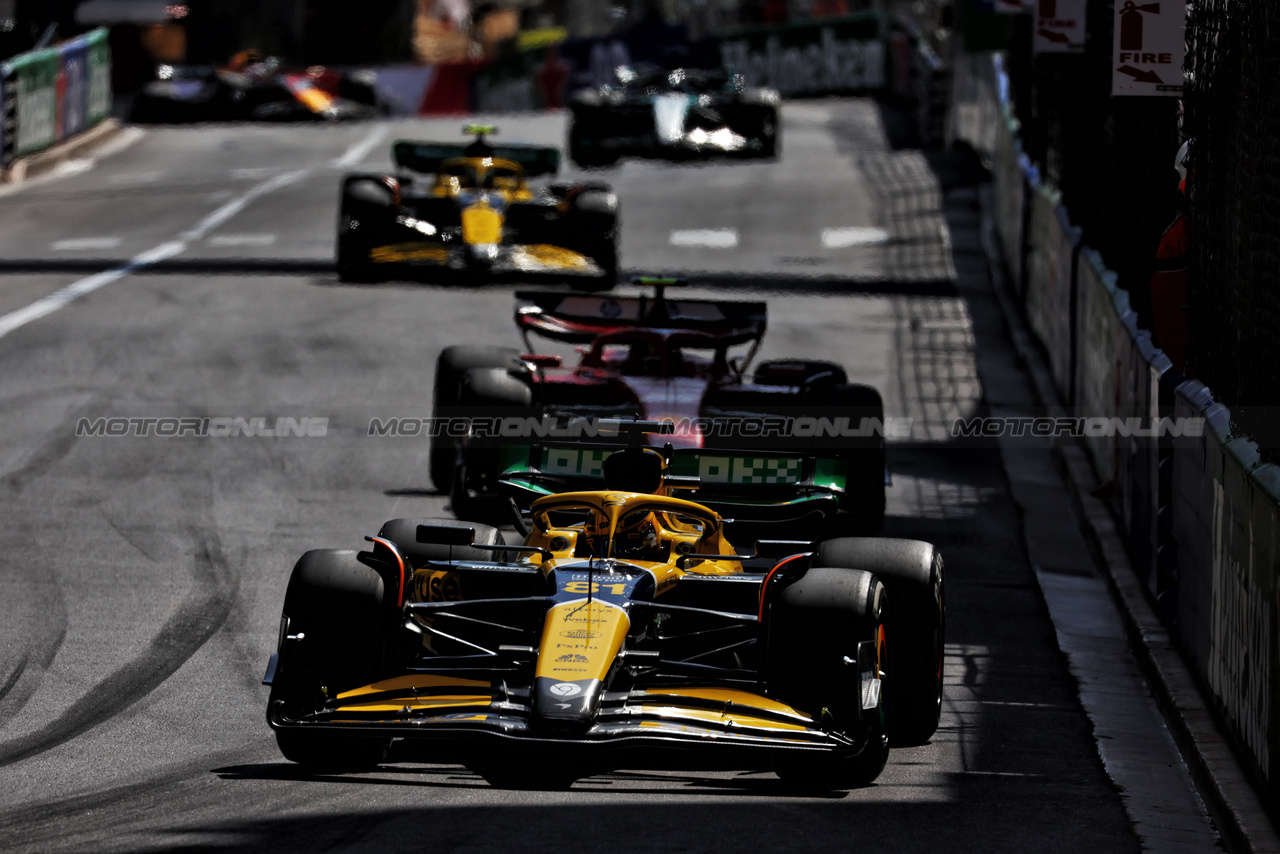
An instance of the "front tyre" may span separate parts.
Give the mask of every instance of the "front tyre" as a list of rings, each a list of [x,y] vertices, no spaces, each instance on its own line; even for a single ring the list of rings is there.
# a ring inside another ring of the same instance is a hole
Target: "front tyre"
[[[889,591],[887,622],[893,643],[895,673],[888,689],[892,695],[893,716],[890,722],[890,735],[895,746],[923,745],[934,735],[940,720],[943,690],[943,670],[945,639],[945,591],[942,555],[932,544],[922,541],[881,538],[840,538],[821,543],[815,561],[821,564],[873,572]]]
[[[373,682],[390,674],[394,660],[392,620],[385,602],[389,592],[381,574],[359,561],[354,551],[314,550],[305,553],[295,566],[285,595],[278,665],[269,700],[268,721],[276,728],[277,742],[285,758],[316,771],[351,771],[372,769],[384,759],[391,739],[355,737],[308,729],[288,721],[302,721],[342,691]]]
[[[862,673],[890,674],[884,612],[887,598],[882,583],[870,573],[830,567],[816,567],[778,593],[769,611],[768,674],[770,693],[798,710],[811,715],[817,724],[863,744],[858,753],[820,753],[790,757],[774,768],[781,779],[807,788],[846,789],[870,785],[882,771],[888,759],[888,694],[876,686],[873,706],[866,708]],[[858,661],[859,652],[874,655],[874,661]]]

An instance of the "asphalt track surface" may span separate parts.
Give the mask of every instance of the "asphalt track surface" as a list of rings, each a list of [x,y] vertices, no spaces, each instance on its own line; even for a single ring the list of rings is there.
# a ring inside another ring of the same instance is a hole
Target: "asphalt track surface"
[[[896,750],[875,786],[821,797],[789,790],[765,771],[619,771],[581,780],[565,793],[496,789],[462,765],[410,763],[402,751],[374,773],[309,778],[280,757],[263,717],[267,690],[258,683],[274,643],[286,578],[297,556],[311,547],[355,548],[387,518],[449,515],[427,479],[426,440],[368,436],[369,419],[429,415],[434,356],[449,343],[515,343],[510,287],[351,286],[337,282],[331,261],[339,175],[347,168],[384,169],[394,137],[457,138],[459,120],[332,126],[226,126],[146,130],[107,153],[0,196],[0,694],[0,848],[9,851],[191,850],[678,851],[1137,852],[1141,844],[1102,762],[1032,573],[997,448],[958,448],[948,440],[951,419],[975,412],[983,394],[978,355],[999,327],[974,322],[974,304],[955,286],[938,177],[919,153],[889,146],[884,115],[873,102],[848,100],[787,105],[779,163],[627,164],[592,176],[612,182],[622,201],[623,270],[683,272],[700,285],[695,294],[768,299],[771,325],[760,358],[795,356],[842,361],[853,380],[881,387],[889,414],[913,418],[911,438],[894,442],[886,535],[929,539],[943,548],[948,576],[946,696],[941,728],[929,746]],[[324,437],[76,437],[81,418],[328,418]],[[560,143],[563,117],[497,118],[503,139]]]

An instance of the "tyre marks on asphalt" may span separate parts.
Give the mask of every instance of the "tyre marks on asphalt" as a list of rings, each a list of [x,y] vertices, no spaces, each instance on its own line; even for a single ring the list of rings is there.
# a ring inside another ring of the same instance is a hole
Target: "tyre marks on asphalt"
[[[65,601],[60,587],[52,579],[28,580],[26,594],[6,606],[27,616],[38,615],[38,619],[24,620],[23,627],[26,637],[26,644],[0,687],[0,721],[11,721],[35,694],[62,646],[67,632],[67,617]]]
[[[0,476],[0,484],[16,496],[30,483],[43,475],[70,453],[79,440],[75,428],[81,419],[93,420],[105,414],[110,406],[107,396],[99,396],[72,412],[47,433],[48,438],[16,469]]]
[[[246,765],[275,750],[274,739],[265,736],[258,742],[233,751],[203,756],[176,766],[166,772],[138,782],[85,792],[14,809],[0,809],[0,838],[4,839],[6,852],[32,851],[45,852],[64,850],[82,851],[102,848],[109,836],[113,846],[123,851],[130,846],[118,835],[123,827],[143,836],[175,830],[181,816],[195,815],[209,806],[209,787],[218,783],[210,769],[228,767],[263,767]],[[261,789],[241,793],[245,813],[264,806]],[[295,800],[302,801],[313,799],[307,789],[298,789]],[[286,805],[277,793],[273,793],[271,806],[276,808]],[[302,773],[285,766],[285,773],[300,777]],[[107,815],[112,829],[103,831]],[[135,835],[133,845],[145,844]]]
[[[215,532],[190,530],[187,534],[195,546],[192,589],[154,637],[145,651],[97,683],[56,718],[31,734],[0,743],[0,767],[27,759],[54,748],[116,716],[146,696],[174,673],[212,637],[227,621],[236,600],[238,578],[225,559],[220,541]]]

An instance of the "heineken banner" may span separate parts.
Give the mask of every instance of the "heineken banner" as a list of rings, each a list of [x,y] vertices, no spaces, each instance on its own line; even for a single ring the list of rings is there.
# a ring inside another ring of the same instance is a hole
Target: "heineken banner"
[[[22,54],[9,61],[12,71],[6,75],[13,85],[16,108],[16,121],[14,153],[18,157],[41,150],[53,144],[57,138],[57,85],[60,68],[60,58],[57,50],[52,49]]]
[[[106,29],[99,29],[54,48],[22,54],[0,65],[5,110],[3,127],[5,166],[13,159],[42,150],[57,142],[87,130],[106,117],[110,109],[110,62]]]
[[[112,107],[111,62],[107,29],[99,29],[85,35],[87,60],[88,86],[86,108],[86,124],[90,128],[109,116]]]
[[[0,66],[0,112],[0,169],[7,168],[14,158],[13,147],[15,139],[16,117],[16,103],[12,97],[13,87],[6,66]]]
[[[810,23],[742,29],[688,44],[682,28],[623,33],[603,39],[576,39],[520,52],[477,68],[471,78],[470,108],[483,112],[502,112],[557,108],[565,103],[568,91],[615,83],[614,72],[619,65],[671,62],[671,54],[682,53],[684,62],[693,67],[725,66],[743,75],[748,85],[774,87],[785,97],[808,97],[845,94],[910,96],[916,37],[896,16],[873,12]]]
[[[888,19],[880,14],[872,13],[819,23],[754,29],[720,36],[720,63],[743,74],[748,85],[773,87],[786,97],[879,92],[888,86]]]

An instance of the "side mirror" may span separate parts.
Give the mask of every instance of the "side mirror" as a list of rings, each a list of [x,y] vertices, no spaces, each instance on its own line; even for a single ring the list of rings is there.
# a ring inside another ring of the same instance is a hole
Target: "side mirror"
[[[562,359],[559,355],[537,354],[522,354],[519,358],[524,362],[532,365],[539,369],[558,368],[562,366]]]
[[[460,526],[430,525],[419,525],[416,530],[416,538],[418,543],[435,544],[453,546],[464,546],[473,544],[475,535],[475,528]]]
[[[755,544],[755,554],[760,557],[779,558],[812,551],[816,545],[813,541],[790,540],[757,540]]]

